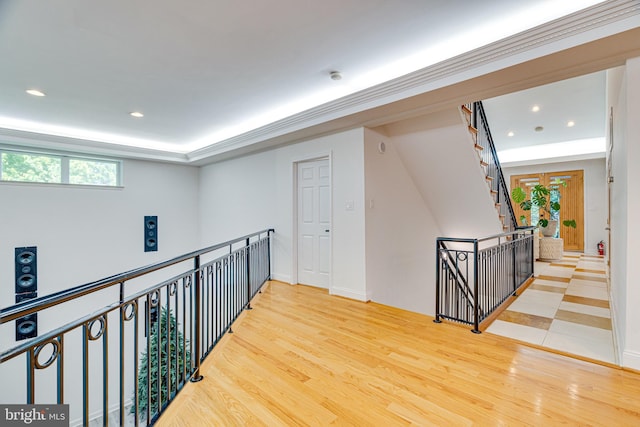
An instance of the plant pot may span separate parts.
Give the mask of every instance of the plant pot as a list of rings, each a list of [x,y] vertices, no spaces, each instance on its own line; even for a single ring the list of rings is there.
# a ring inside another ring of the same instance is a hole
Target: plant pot
[[[548,223],[547,227],[540,227],[543,236],[546,237],[554,237],[557,229],[558,224],[558,220],[549,220]]]

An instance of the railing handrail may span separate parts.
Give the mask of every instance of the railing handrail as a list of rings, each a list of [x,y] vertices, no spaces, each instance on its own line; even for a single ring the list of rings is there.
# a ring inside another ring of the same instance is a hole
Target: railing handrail
[[[535,226],[528,226],[526,227],[519,227],[515,230],[480,238],[465,238],[443,237],[438,237],[436,240],[439,242],[455,242],[468,243],[481,242],[498,238],[505,237],[510,235],[517,234],[538,228]]]
[[[234,244],[265,233],[269,234],[275,231],[272,227],[221,243],[187,253],[165,261],[134,269],[118,274],[44,296],[22,302],[6,308],[0,309],[0,325],[14,320],[30,314],[62,303],[77,298],[96,292],[121,283],[193,258]]]
[[[517,220],[515,216],[515,213],[504,177],[495,146],[489,127],[485,111],[481,100],[474,103],[480,115],[483,128],[486,133],[490,151],[497,169],[498,177],[498,184],[504,192],[507,200],[506,204],[513,224],[517,228]]]

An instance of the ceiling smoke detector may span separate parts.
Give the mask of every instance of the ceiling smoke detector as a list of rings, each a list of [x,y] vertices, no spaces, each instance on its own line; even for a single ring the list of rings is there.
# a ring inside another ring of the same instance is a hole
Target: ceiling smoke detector
[[[544,130],[543,126],[538,126],[533,129],[537,132],[540,132]]]
[[[341,80],[342,78],[342,76],[340,72],[338,71],[331,71],[330,74],[330,78],[335,81]]]

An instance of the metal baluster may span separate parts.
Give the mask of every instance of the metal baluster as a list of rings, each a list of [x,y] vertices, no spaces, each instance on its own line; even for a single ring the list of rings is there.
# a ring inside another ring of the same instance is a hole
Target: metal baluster
[[[201,318],[200,312],[201,284],[199,272],[200,268],[200,257],[199,255],[194,258],[194,270],[195,284],[194,288],[195,296],[195,303],[194,325],[196,342],[195,345],[195,371],[193,377],[191,378],[191,382],[196,382],[200,381],[204,378],[200,373],[201,356],[200,325]]]
[[[86,321],[83,325],[83,425],[88,425],[89,419],[89,371],[88,358],[89,360],[88,343],[89,338],[87,325]],[[32,404],[32,401],[27,402]]]
[[[57,364],[57,404],[64,404],[64,334],[60,334],[57,338],[59,344]]]
[[[109,391],[108,384],[109,377],[108,376],[108,314],[104,314],[102,326],[103,326],[102,332],[103,344],[103,412],[103,426],[106,427],[108,426],[109,413],[108,398]]]

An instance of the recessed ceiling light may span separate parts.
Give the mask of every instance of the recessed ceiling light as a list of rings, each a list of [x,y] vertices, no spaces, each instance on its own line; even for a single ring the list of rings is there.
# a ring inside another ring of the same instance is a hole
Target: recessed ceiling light
[[[342,76],[340,72],[338,71],[331,71],[330,74],[330,78],[335,81],[343,79],[342,78]]]
[[[575,122],[573,121],[568,121],[567,123],[567,127],[573,127],[575,124]]]
[[[143,113],[138,111],[135,111],[130,113],[130,115],[133,117],[140,118],[144,117],[144,115]]]
[[[544,130],[545,129],[541,126],[538,126],[533,129],[537,132],[540,132]]]
[[[39,90],[35,89],[29,89],[25,92],[33,96],[42,97],[46,96],[45,93]]]
[[[531,109],[532,112],[538,112],[540,109],[541,108],[537,105],[534,105]]]
[[[514,132],[513,131],[509,131],[511,132],[507,132],[509,133],[507,134],[509,137],[513,137],[514,136]]]

